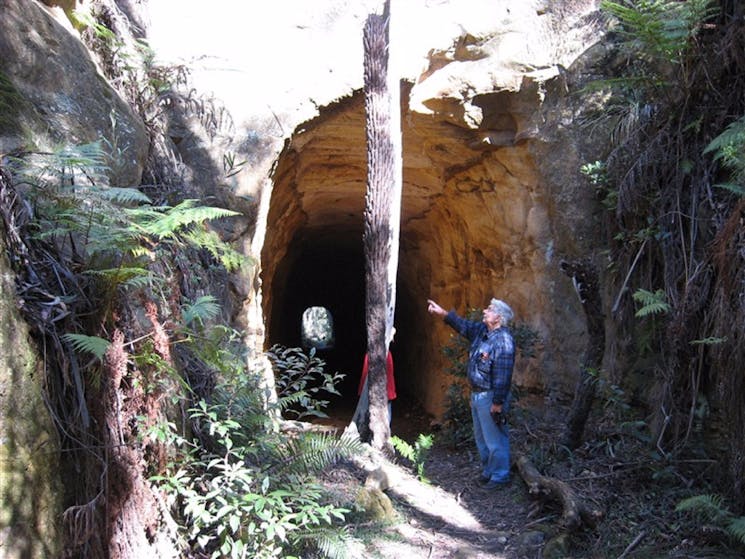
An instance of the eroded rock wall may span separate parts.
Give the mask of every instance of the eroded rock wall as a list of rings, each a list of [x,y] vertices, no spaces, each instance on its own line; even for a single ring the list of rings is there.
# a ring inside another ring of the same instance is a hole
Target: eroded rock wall
[[[33,0],[3,0],[0,22],[0,79],[3,86],[0,101],[3,110],[0,120],[0,153],[7,154],[15,150],[50,151],[63,145],[75,145],[100,141],[111,154],[109,174],[112,186],[138,186],[149,147],[144,125],[134,114],[131,108],[101,75],[92,57],[72,27],[61,8],[48,8]]]
[[[591,255],[597,240],[596,196],[579,172],[582,164],[599,156],[605,145],[604,131],[584,128],[583,117],[596,106],[575,96],[598,60],[602,30],[593,1],[571,5],[498,3],[474,7],[483,17],[468,13],[458,34],[449,38],[449,46],[430,49],[420,72],[405,80],[402,126],[404,178],[398,296],[407,300],[399,315],[395,351],[400,384],[417,396],[434,416],[443,413],[447,388],[454,379],[447,373],[449,364],[442,351],[452,332],[426,314],[426,299],[431,297],[463,314],[482,308],[493,295],[512,304],[519,325],[528,326],[541,336],[536,359],[518,358],[516,381],[523,388],[571,394],[585,342],[584,316],[570,281],[559,271],[560,258]],[[361,238],[366,176],[364,110],[360,89],[323,109],[317,117],[297,127],[276,165],[262,256],[264,309],[270,336],[278,321],[295,319],[290,315],[276,312],[276,305],[299,285],[286,286],[286,271],[306,243],[328,244],[330,251],[344,249],[350,236]],[[336,236],[336,246],[325,239]]]
[[[19,314],[15,294],[15,277],[5,256],[5,245],[0,238],[0,556],[4,559],[40,559],[59,556],[61,539],[59,530],[62,507],[61,481],[58,477],[59,469],[56,431],[42,396],[44,381],[44,369],[36,348],[30,341],[28,326]]]

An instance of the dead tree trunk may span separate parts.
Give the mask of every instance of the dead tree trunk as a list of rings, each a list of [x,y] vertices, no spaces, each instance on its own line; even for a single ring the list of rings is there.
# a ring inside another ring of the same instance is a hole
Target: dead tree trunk
[[[369,401],[369,428],[373,447],[381,449],[388,445],[390,434],[387,414],[386,357],[392,335],[395,301],[395,290],[398,255],[402,178],[399,85],[389,68],[389,40],[390,0],[386,0],[383,15],[371,14],[367,19],[364,31],[364,67],[368,177],[365,211],[364,238],[366,281],[366,319],[369,366],[367,394]],[[364,441],[368,436],[362,397],[353,418]]]
[[[569,262],[562,261],[561,270],[572,279],[586,315],[588,338],[585,356],[582,364],[574,398],[562,439],[562,444],[573,450],[581,444],[583,433],[595,395],[598,375],[602,364],[605,342],[605,327],[599,288],[597,271],[589,259],[580,259]]]

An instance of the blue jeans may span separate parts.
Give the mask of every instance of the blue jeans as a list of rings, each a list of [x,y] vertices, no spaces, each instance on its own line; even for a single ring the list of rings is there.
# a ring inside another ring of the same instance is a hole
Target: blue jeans
[[[492,403],[493,391],[475,392],[471,394],[470,401],[475,442],[481,460],[483,477],[497,483],[507,483],[510,479],[510,454],[509,431],[508,425],[497,426],[491,417],[490,410]],[[507,413],[509,406],[509,396],[503,404],[503,413]]]

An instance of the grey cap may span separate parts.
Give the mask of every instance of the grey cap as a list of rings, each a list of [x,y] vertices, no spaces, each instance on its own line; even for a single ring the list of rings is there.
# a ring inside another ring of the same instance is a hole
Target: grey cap
[[[508,325],[512,321],[514,314],[512,310],[508,304],[501,300],[494,298],[492,298],[489,306],[493,308],[495,312],[501,316],[503,320],[504,325]]]

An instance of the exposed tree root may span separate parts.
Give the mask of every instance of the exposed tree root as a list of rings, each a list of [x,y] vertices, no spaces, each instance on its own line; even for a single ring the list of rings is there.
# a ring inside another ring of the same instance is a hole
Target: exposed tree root
[[[560,480],[542,475],[526,456],[519,456],[516,461],[516,466],[527,486],[531,496],[536,496],[541,499],[549,498],[557,501],[563,506],[562,522],[568,531],[576,531],[584,526],[594,528],[603,515],[602,511],[592,507],[581,500],[567,483]]]

